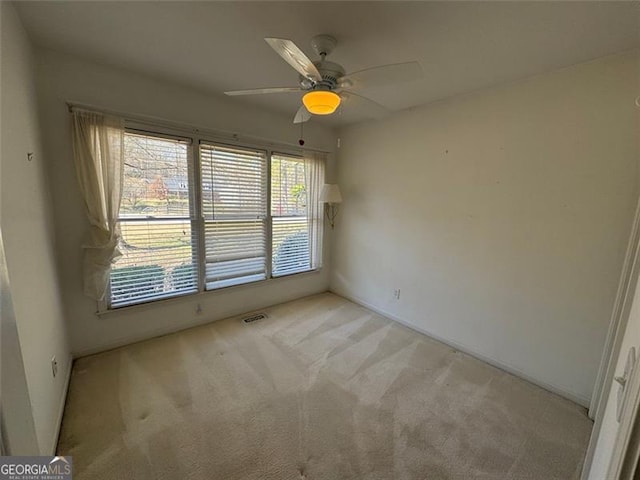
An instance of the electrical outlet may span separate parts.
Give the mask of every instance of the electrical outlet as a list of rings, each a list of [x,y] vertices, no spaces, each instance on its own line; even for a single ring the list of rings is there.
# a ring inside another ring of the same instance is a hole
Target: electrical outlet
[[[195,311],[196,315],[201,315],[202,313],[202,308],[200,303],[197,303]]]
[[[55,356],[53,356],[51,360],[51,364],[52,372],[53,377],[55,378],[58,372],[58,363]]]
[[[400,289],[395,289],[394,292],[394,298],[397,300],[401,299],[400,298]]]

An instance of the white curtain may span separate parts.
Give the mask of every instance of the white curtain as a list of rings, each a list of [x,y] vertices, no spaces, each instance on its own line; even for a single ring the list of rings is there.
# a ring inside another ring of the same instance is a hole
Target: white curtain
[[[307,191],[307,208],[309,236],[309,243],[312,269],[317,269],[322,266],[323,234],[323,227],[324,223],[323,210],[324,205],[319,200],[321,190],[324,184],[326,156],[324,153],[306,151],[303,153]]]
[[[107,116],[99,113],[75,110],[72,113],[72,140],[74,159],[79,186],[85,202],[86,211],[90,224],[90,229],[87,241],[83,244],[84,254],[84,294],[98,301],[104,301],[112,262],[120,256],[118,245],[120,234],[117,220],[121,201],[124,163],[124,123],[123,119]]]

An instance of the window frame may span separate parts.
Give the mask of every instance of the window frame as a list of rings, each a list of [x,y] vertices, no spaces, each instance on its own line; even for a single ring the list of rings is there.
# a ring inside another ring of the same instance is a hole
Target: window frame
[[[264,166],[265,171],[266,193],[266,203],[265,214],[263,220],[264,240],[267,244],[270,240],[270,229],[268,224],[269,218],[270,194],[270,183],[271,179],[270,174],[271,158],[272,152],[262,146],[252,146],[242,145],[238,143],[234,144],[227,142],[215,141],[211,141],[200,138],[198,141],[198,151],[196,155],[196,159],[199,166],[199,175],[197,188],[200,193],[200,201],[202,198],[202,183],[203,185],[201,158],[200,153],[202,145],[217,146],[224,148],[234,148],[264,152],[265,165]],[[269,260],[270,250],[265,243],[265,278],[239,283],[232,283],[228,285],[207,289],[206,274],[206,249],[205,245],[206,239],[206,220],[203,213],[200,211],[202,226],[200,230],[202,238],[202,251],[203,259],[201,264],[201,268],[203,273],[203,292],[209,292],[233,287],[261,282],[271,279],[270,264]],[[202,209],[202,203],[198,206]]]
[[[309,209],[307,204],[305,207],[306,211],[306,215],[291,215],[285,216],[272,214],[272,206],[273,198],[269,190],[268,203],[268,215],[270,238],[269,237],[270,259],[269,264],[271,271],[273,268],[273,218],[300,218],[304,217],[306,219],[307,229],[309,228]],[[298,160],[304,164],[304,157],[300,154],[295,154],[285,153],[279,150],[273,150],[269,158],[269,189],[271,189],[272,164],[273,156],[279,156],[284,157],[285,160],[292,159]],[[309,251],[309,269],[274,276],[272,271],[270,273],[270,278],[281,278],[302,273],[304,273],[315,270],[311,266],[311,251]],[[308,190],[306,183],[306,173],[305,176],[305,188]]]
[[[101,315],[173,301],[203,294],[212,294],[230,289],[252,287],[265,282],[279,281],[297,275],[313,274],[321,271],[322,267],[273,277],[273,217],[271,213],[272,189],[272,157],[278,155],[303,158],[302,149],[278,143],[240,140],[238,135],[224,136],[220,134],[202,131],[194,128],[162,125],[155,123],[125,118],[125,132],[188,142],[189,195],[192,214],[191,221],[192,230],[196,229],[193,245],[195,252],[194,257],[197,261],[197,291],[174,294],[137,302],[112,307],[111,302],[111,294],[110,281],[104,300],[98,302],[96,314]],[[206,290],[206,262],[204,218],[202,210],[202,183],[200,149],[201,143],[259,150],[264,151],[266,156],[266,171],[267,205],[264,225],[265,233],[265,279],[263,279]]]
[[[197,260],[196,271],[196,291],[186,292],[170,293],[153,298],[112,306],[111,280],[109,281],[104,299],[99,305],[99,311],[115,311],[134,306],[147,304],[195,294],[200,292],[200,267],[199,263],[200,241],[198,232],[200,231],[199,222],[197,196],[198,189],[191,188],[196,182],[195,160],[193,138],[176,133],[151,131],[136,124],[132,124],[128,122],[125,127],[125,134],[139,135],[186,143],[187,149],[187,159],[189,210],[189,216],[162,217],[153,219],[137,218],[122,218],[119,211],[117,221],[120,226],[124,222],[161,221],[174,219],[189,222],[191,228],[192,246],[192,258]]]

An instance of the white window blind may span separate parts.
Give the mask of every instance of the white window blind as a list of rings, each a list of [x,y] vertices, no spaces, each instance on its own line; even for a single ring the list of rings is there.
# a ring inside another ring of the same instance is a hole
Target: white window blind
[[[122,196],[118,222],[122,233],[119,249],[122,254],[112,266],[110,286],[110,307],[118,307],[198,291],[197,258],[197,224],[193,214],[191,190],[192,174],[189,163],[190,143],[186,141],[130,132],[126,132],[124,142],[125,160]]]
[[[204,220],[205,256],[205,281],[207,290],[266,279],[266,250],[267,184],[267,156],[265,151],[232,146],[202,143],[200,149],[202,213]]]
[[[272,231],[272,276],[276,277],[311,270],[311,262],[309,238],[309,225],[307,212],[308,194],[308,188],[306,180],[304,160],[299,157],[277,154],[273,154],[271,158],[271,209]]]

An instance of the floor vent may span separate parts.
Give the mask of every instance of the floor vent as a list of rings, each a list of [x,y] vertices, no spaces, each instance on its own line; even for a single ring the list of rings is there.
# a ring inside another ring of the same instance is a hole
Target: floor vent
[[[266,314],[264,313],[259,313],[255,314],[251,314],[251,315],[244,318],[243,317],[243,322],[246,323],[251,323],[259,320],[268,318]]]

